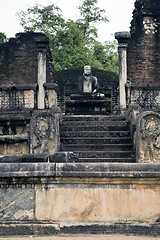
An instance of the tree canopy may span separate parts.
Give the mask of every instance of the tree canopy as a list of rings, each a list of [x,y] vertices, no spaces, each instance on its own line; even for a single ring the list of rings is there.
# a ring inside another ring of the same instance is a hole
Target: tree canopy
[[[25,31],[40,31],[44,33],[49,37],[50,41],[50,46],[52,54],[54,66],[55,70],[61,70],[76,67],[81,67],[85,65],[91,65],[92,67],[96,67],[100,69],[113,71],[116,72],[118,71],[118,59],[116,51],[116,42],[106,42],[103,44],[97,41],[98,31],[94,24],[104,21],[107,22],[108,20],[103,9],[100,9],[97,5],[98,0],[83,0],[81,5],[78,7],[80,15],[79,19],[75,21],[68,19],[67,20],[63,17],[61,9],[55,4],[47,6],[36,5],[26,11],[22,11],[18,14],[20,18],[20,23],[23,27]]]
[[[2,44],[6,42],[7,38],[5,34],[6,33],[0,32],[0,44]]]

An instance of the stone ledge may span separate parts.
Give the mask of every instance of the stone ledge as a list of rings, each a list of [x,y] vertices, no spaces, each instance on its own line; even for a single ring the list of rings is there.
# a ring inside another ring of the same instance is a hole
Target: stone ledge
[[[56,171],[55,164],[53,163],[9,163],[11,164],[5,163],[1,163],[0,166],[0,177],[36,177],[41,176],[45,177],[50,176],[55,176],[55,169]]]
[[[66,234],[130,234],[134,235],[155,236],[160,234],[160,224],[158,223],[151,224],[147,223],[104,223],[100,224],[94,223],[87,223],[81,224],[81,223],[74,225],[75,224],[67,225],[61,225],[61,223],[41,222],[27,222],[29,221],[23,222],[6,222],[2,221],[4,222],[0,222],[0,228],[1,236],[14,235],[39,235]]]
[[[56,165],[56,176],[71,177],[123,177],[132,177],[130,178],[139,177],[148,177],[146,178],[153,177],[160,177],[160,164],[130,163],[65,163],[59,163],[57,164]]]
[[[0,156],[0,163],[39,163],[43,162],[58,163],[74,163],[78,161],[78,154],[76,154],[72,152],[56,152],[56,153],[51,155],[45,154],[28,154],[22,155]],[[1,137],[4,141],[7,137],[8,136],[3,136],[2,138],[0,135],[0,140],[1,142]],[[27,140],[27,138],[22,138],[22,140]],[[11,139],[9,140],[12,140],[12,137],[10,136]],[[21,139],[20,137],[19,142]],[[16,139],[16,134],[15,137]]]
[[[56,234],[58,233],[59,225],[55,223],[34,222],[27,222],[29,221],[24,222],[4,222],[4,221],[0,223],[0,230],[1,236],[12,235],[33,235],[46,234],[44,235],[52,234]]]
[[[33,110],[24,109],[26,110],[22,109],[24,110],[19,110],[15,111],[17,110],[12,111],[2,110],[0,109],[1,114],[0,115],[0,121],[15,121],[13,122],[20,121],[29,121],[31,117],[32,111]]]
[[[25,84],[23,85],[2,85],[0,86],[0,90],[37,90],[38,85],[36,84]]]
[[[39,163],[46,162],[47,164],[48,160],[48,155],[46,154],[27,154],[23,155],[3,156],[0,157],[0,163],[16,163],[14,164],[23,163]]]
[[[9,142],[19,142],[28,141],[28,136],[27,136],[24,134],[18,134],[16,135],[3,135],[1,136],[0,134],[0,143]]]
[[[7,177],[35,177],[42,176],[47,177],[45,176],[66,177],[93,177],[104,178],[102,177],[111,178],[119,178],[117,177],[124,178],[160,178],[160,164],[130,163],[54,163],[45,162],[41,163],[15,163],[9,163],[0,163],[0,178]],[[47,161],[47,157],[46,155],[45,161]],[[7,162],[7,156],[5,161]],[[43,160],[45,158],[42,158],[42,162]]]

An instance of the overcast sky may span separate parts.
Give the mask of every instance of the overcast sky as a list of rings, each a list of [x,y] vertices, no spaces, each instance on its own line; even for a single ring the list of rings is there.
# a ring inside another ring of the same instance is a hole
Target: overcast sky
[[[16,13],[38,4],[43,5],[48,5],[53,3],[57,3],[57,4],[62,10],[63,15],[66,19],[70,18],[75,20],[78,16],[77,5],[78,7],[83,0],[1,0],[0,15],[0,32],[4,32],[8,37],[14,37],[16,33],[23,31],[23,29],[20,25],[18,16],[16,16]],[[132,13],[134,8],[134,4],[135,0],[98,0],[98,7],[105,9],[107,15],[109,19],[109,23],[101,23],[97,25],[99,32],[99,40],[101,41],[112,40],[115,32],[120,31],[129,31],[130,23],[132,19]]]

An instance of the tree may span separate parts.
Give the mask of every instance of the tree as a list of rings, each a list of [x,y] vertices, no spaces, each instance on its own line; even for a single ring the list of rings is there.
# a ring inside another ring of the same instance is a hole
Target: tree
[[[81,5],[79,7],[80,14],[80,18],[75,21],[71,20],[65,20],[62,15],[61,10],[57,5],[53,4],[48,6],[44,6],[36,5],[32,8],[30,8],[26,11],[22,11],[18,14],[20,18],[20,23],[24,28],[25,31],[42,31],[49,37],[50,41],[50,46],[52,54],[54,66],[55,70],[59,70],[76,67],[81,67],[85,65],[97,66],[98,68],[103,69],[107,68],[107,63],[106,65],[102,64],[102,59],[99,58],[106,54],[105,50],[106,46],[96,41],[97,35],[97,30],[94,24],[103,21],[107,21],[107,17],[104,15],[104,11],[97,7],[97,0],[83,0]],[[96,52],[100,51],[101,46],[103,49],[103,54],[99,54],[99,57],[96,56]]]
[[[7,38],[5,34],[5,33],[0,32],[0,44],[2,44],[6,42]]]
[[[90,39],[94,40],[98,36],[97,34],[97,30],[95,26],[95,23],[102,22],[100,21],[106,22],[108,21],[107,17],[104,15],[105,11],[106,10],[101,9],[98,7],[97,6],[98,0],[84,0],[80,6],[77,8],[80,10],[80,14],[81,18],[77,21],[80,23],[82,31],[83,31],[83,41],[87,41],[86,42]],[[92,37],[93,35],[93,39]]]

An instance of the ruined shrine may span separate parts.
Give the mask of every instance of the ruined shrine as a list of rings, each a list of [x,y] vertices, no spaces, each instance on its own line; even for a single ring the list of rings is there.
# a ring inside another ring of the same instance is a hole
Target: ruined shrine
[[[159,74],[160,68],[160,5],[159,0],[136,0],[130,32],[116,32],[115,37],[118,42],[119,64],[119,76],[113,73],[92,68],[87,66],[55,72],[49,46],[49,39],[42,33],[27,32],[18,34],[0,47],[0,203],[0,235],[27,234],[94,233],[118,233],[152,235],[158,235],[160,231],[160,186],[159,182],[160,174],[160,93]]]

